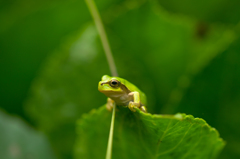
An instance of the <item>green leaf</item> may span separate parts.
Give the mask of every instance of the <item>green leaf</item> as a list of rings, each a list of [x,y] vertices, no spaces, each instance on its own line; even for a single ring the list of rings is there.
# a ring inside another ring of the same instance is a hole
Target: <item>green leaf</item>
[[[5,159],[53,159],[55,158],[49,144],[44,135],[34,130],[27,125],[20,119],[15,117],[11,117],[4,113],[0,111],[0,158]]]
[[[240,38],[238,38],[230,47],[215,59],[211,63],[208,67],[207,67],[198,75],[194,79],[191,86],[183,98],[175,112],[180,111],[184,112],[189,113],[191,112],[194,116],[198,116],[203,118],[209,122],[209,124],[214,125],[221,133],[221,135],[227,142],[226,146],[220,156],[221,159],[231,158],[232,159],[236,159],[240,158],[240,153],[239,149],[240,145],[240,127],[237,125],[240,125],[239,115],[240,113],[240,71],[240,53]]]
[[[115,128],[113,144],[113,159],[123,158],[127,159],[136,158],[140,159],[143,158],[155,159],[160,158],[169,159],[173,158],[174,159],[192,158],[196,159],[209,158],[216,158],[217,155],[224,146],[224,142],[219,136],[218,131],[211,127],[202,119],[194,117],[190,115],[181,114],[171,115],[153,115],[144,113],[138,110],[134,113],[125,108],[119,108],[116,113]],[[78,121],[77,128],[78,138],[75,149],[75,159],[81,159],[104,158],[105,156],[110,123],[111,113],[106,110],[105,105],[97,110],[93,110],[90,114],[85,115]]]

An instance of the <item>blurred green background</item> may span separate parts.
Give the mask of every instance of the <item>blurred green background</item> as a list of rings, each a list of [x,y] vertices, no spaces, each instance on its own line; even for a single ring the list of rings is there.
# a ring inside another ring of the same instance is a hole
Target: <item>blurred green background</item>
[[[101,14],[112,49],[117,67],[120,76],[132,82],[145,92],[148,98],[148,109],[151,114],[167,113],[171,114],[179,112],[193,115],[204,119],[219,131],[220,135],[227,143],[219,158],[240,158],[240,58],[240,9],[239,11],[240,1],[236,0],[229,1],[225,0],[195,1],[185,0],[181,1],[173,0],[166,1],[162,0],[102,0],[96,2]],[[10,1],[2,1],[0,7],[0,131],[0,158],[58,158],[65,159],[72,158],[74,143],[76,134],[75,129],[76,120],[80,118],[83,113],[88,113],[92,108],[97,108],[106,102],[106,97],[97,90],[97,85],[102,75],[110,73],[98,34],[86,5],[84,1],[71,0],[67,1],[14,0]]]

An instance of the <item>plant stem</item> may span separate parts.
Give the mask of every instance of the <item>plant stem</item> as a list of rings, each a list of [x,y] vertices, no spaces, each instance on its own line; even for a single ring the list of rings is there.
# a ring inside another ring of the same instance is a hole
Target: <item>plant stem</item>
[[[115,109],[116,105],[114,101],[113,108],[112,117],[111,122],[110,131],[109,135],[108,144],[106,156],[106,159],[111,159],[112,154],[112,150],[113,136],[114,128],[115,114]]]
[[[107,59],[111,72],[112,76],[118,76],[117,70],[116,67],[112,54],[108,39],[107,38],[105,30],[99,13],[96,6],[94,2],[94,0],[85,0],[86,3],[93,18],[96,26],[99,33],[100,37]],[[116,104],[114,102],[113,107],[113,109],[111,123],[109,136],[107,150],[106,155],[106,159],[111,159],[112,153],[113,134],[114,130],[115,111]]]
[[[95,24],[99,33],[100,37],[107,59],[111,72],[112,76],[118,76],[117,70],[116,67],[112,54],[111,50],[106,34],[102,21],[96,6],[94,2],[94,0],[85,0],[86,3],[93,18],[95,22]]]

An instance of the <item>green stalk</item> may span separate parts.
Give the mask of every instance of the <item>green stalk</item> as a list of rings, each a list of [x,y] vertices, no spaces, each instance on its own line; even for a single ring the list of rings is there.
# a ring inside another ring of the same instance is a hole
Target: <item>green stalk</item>
[[[113,137],[114,127],[115,113],[115,109],[116,105],[114,102],[112,116],[110,130],[108,141],[108,143],[106,155],[106,159],[111,159],[112,157],[112,149]]]
[[[85,0],[86,3],[92,16],[96,26],[99,33],[100,37],[107,59],[111,72],[112,76],[118,76],[117,70],[116,67],[112,54],[108,39],[107,38],[105,30],[99,13],[95,4],[93,0]]]
[[[95,4],[93,0],[85,0],[86,3],[93,18],[96,26],[99,33],[100,37],[107,59],[112,76],[118,76],[117,70],[116,67],[112,54],[108,39],[107,38],[105,30],[99,13]],[[106,159],[111,159],[112,157],[112,151],[113,137],[114,127],[115,113],[115,109],[116,105],[114,102],[113,107],[113,109],[111,123],[109,136],[107,150],[106,155]]]

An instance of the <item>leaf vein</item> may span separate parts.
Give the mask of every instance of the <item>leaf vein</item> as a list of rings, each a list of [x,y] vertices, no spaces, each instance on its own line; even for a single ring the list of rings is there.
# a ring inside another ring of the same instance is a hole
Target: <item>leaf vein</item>
[[[174,150],[175,149],[179,146],[189,131],[190,129],[193,125],[192,123],[191,125],[185,133],[179,143],[171,149],[167,150],[166,151],[159,154],[156,156],[158,157],[167,153]]]
[[[169,129],[169,127],[171,123],[173,120],[174,119],[170,120],[167,126],[160,139],[159,138],[159,142],[156,148],[156,154],[154,158],[157,158],[158,156],[157,152],[160,146],[161,142],[164,138],[166,133]]]
[[[201,135],[201,136],[198,141],[199,142],[195,142],[197,143],[190,149],[189,150],[182,158],[182,159],[187,157],[189,155],[189,151],[190,153],[193,149],[194,148],[199,144],[203,136]],[[201,133],[200,134],[202,134],[203,125],[201,128]]]

